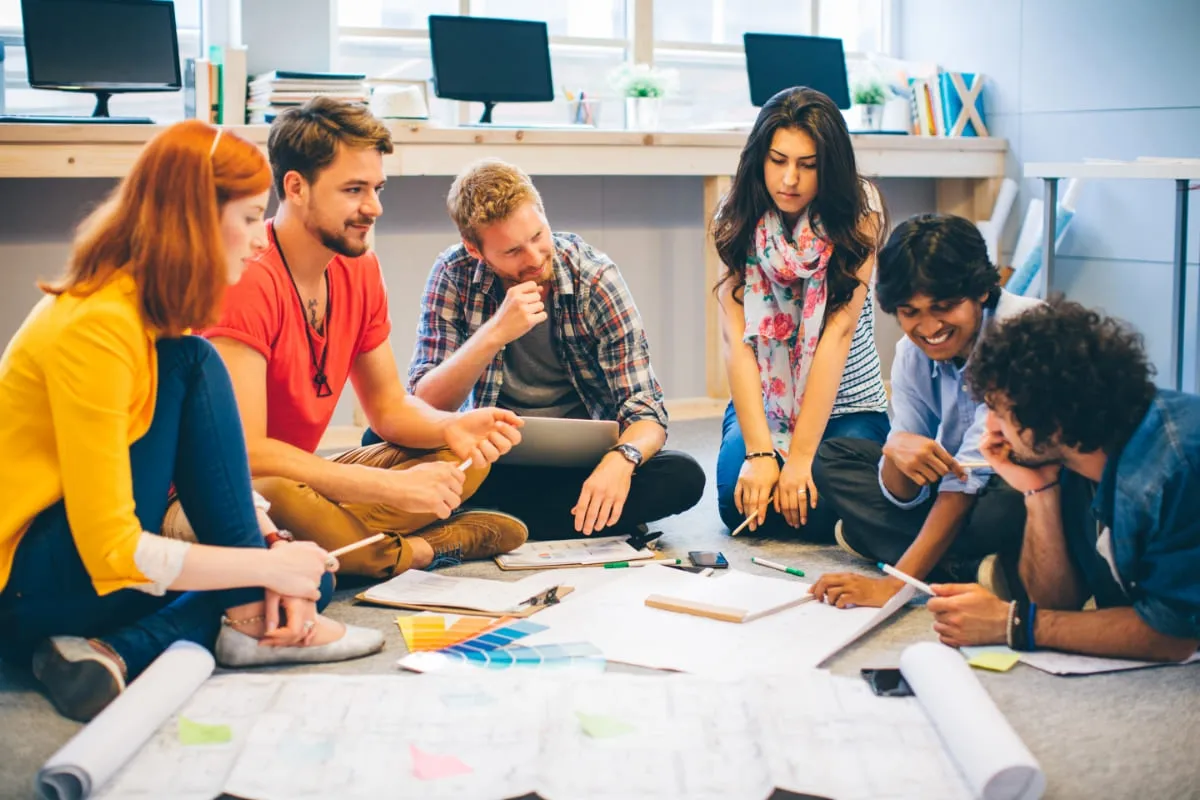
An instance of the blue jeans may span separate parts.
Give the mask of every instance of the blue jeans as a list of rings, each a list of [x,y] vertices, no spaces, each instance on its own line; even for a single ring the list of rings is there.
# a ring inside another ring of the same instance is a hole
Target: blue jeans
[[[129,448],[136,514],[143,531],[158,532],[161,527],[172,482],[201,544],[231,547],[265,547],[253,505],[245,441],[229,375],[214,348],[200,337],[189,336],[157,342],[159,375],[154,417],[147,433]],[[10,578],[0,597],[0,658],[27,665],[36,644],[49,636],[70,635],[102,639],[124,659],[131,680],[175,640],[188,640],[212,649],[224,609],[263,600],[261,587],[154,595],[128,588],[98,596],[75,546],[62,500],[38,514],[18,545]],[[326,573],[322,585],[322,600],[327,603],[332,593],[332,576]]]
[[[722,436],[716,468],[718,507],[722,521],[731,531],[744,521],[744,516],[737,510],[734,500],[735,488],[746,454],[746,445],[731,401],[726,410],[722,425]],[[808,522],[799,529],[792,528],[773,508],[769,510],[764,524],[757,529],[756,535],[793,537],[799,535],[814,541],[831,541],[836,517],[818,495],[818,506],[809,511]],[[881,444],[886,441],[891,426],[887,414],[882,412],[861,412],[830,417],[821,440],[835,438],[854,438],[871,440]]]

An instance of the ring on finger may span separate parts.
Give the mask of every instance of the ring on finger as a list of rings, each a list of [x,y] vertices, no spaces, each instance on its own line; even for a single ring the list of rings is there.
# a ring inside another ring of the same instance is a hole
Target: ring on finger
[[[302,626],[304,633],[308,633],[312,631],[315,626],[315,621],[311,620],[306,620]]]

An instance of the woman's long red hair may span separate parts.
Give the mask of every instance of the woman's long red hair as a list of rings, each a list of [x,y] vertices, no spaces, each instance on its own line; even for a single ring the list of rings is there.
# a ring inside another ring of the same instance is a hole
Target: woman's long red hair
[[[198,120],[188,120],[171,126],[147,143],[131,170],[109,198],[81,223],[64,276],[58,282],[39,285],[50,294],[86,294],[96,290],[118,271],[129,273],[137,283],[144,322],[162,336],[179,336],[188,328],[202,328],[214,322],[227,284],[228,265],[220,230],[220,210],[228,201],[267,192],[272,181],[267,159],[255,145],[230,131],[222,131],[213,149],[218,128]]]

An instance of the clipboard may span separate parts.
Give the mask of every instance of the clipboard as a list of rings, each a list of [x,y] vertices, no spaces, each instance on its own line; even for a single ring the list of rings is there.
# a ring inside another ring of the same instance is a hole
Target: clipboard
[[[498,612],[488,612],[475,609],[465,609],[460,607],[410,604],[376,600],[367,597],[365,591],[356,595],[355,599],[360,602],[372,605],[418,611],[425,611],[466,616],[478,616],[498,619],[503,617],[528,618],[539,611],[556,604],[565,596],[573,591],[573,587],[565,586],[550,587],[550,588],[526,602],[519,610],[510,610]]]

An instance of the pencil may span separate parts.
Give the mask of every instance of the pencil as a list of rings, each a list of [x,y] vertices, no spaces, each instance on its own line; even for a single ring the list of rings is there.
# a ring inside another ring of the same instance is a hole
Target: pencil
[[[934,593],[929,585],[883,562],[879,562],[878,567],[887,574],[898,579],[933,597]]]
[[[748,515],[744,521],[731,532],[731,536],[736,536],[749,525],[750,522],[757,516],[757,512],[753,512]],[[768,498],[766,503],[768,507],[773,501],[773,494]]]
[[[345,554],[381,541],[387,537],[387,533],[379,533],[351,544],[342,547],[328,553],[328,555],[335,558]],[[458,469],[464,472],[471,467],[473,459],[469,458],[458,465]]]

